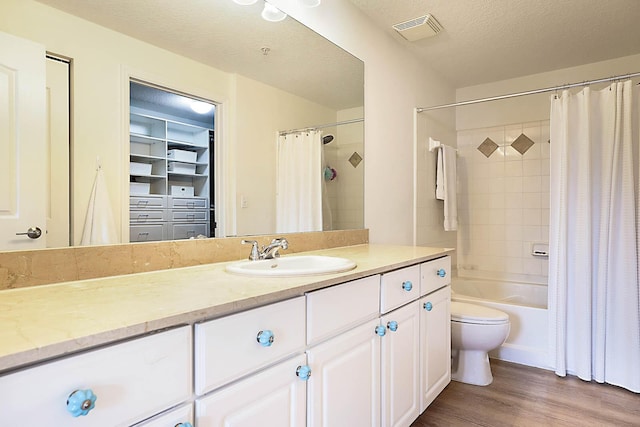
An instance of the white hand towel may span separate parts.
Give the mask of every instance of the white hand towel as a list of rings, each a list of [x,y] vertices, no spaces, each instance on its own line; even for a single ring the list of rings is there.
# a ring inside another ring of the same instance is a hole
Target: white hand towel
[[[457,203],[456,199],[457,195],[456,182],[456,150],[452,147],[442,144],[437,156],[436,191],[436,199],[444,200],[444,231],[453,231],[457,230],[458,221],[457,220]]]
[[[91,245],[112,244],[119,243],[112,211],[102,169],[98,168],[88,207],[83,233],[80,245]]]

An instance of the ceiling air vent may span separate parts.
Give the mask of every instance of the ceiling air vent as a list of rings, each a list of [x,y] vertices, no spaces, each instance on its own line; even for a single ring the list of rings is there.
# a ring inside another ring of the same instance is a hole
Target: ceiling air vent
[[[429,14],[416,18],[397,24],[393,25],[393,28],[408,41],[414,41],[433,36],[439,33],[443,28],[437,20],[432,15]]]

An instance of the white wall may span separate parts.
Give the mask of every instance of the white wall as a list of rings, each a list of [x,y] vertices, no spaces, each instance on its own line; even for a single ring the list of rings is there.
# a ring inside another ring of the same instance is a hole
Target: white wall
[[[227,185],[223,205],[228,210],[225,223],[227,233],[256,234],[272,232],[275,207],[274,188],[275,178],[275,139],[277,130],[294,128],[311,123],[334,122],[337,112],[240,76],[229,74],[83,20],[31,0],[3,0],[0,4],[0,30],[43,44],[47,51],[72,60],[72,180],[72,230],[74,244],[79,243],[98,156],[104,169],[109,194],[123,241],[128,241],[128,171],[125,166],[128,159],[128,128],[127,124],[128,80],[130,76],[218,102],[223,104],[219,138],[228,149],[221,153]],[[240,200],[236,193],[247,197],[249,208],[237,208]]]
[[[417,205],[415,221],[416,225],[416,244],[455,248],[457,244],[457,231],[444,231],[444,202],[435,198],[437,151],[430,152],[428,148],[428,141],[430,137],[446,145],[457,147],[456,131],[449,125],[449,119],[453,114],[453,110],[435,112],[423,112],[416,115],[416,201]],[[452,265],[454,269],[457,264],[457,252],[452,255]]]
[[[543,88],[554,87],[560,85],[585,81],[636,72],[640,72],[640,55],[633,55],[616,59],[526,76],[487,84],[456,89],[456,101],[475,99]],[[545,93],[536,95],[526,96],[456,108],[456,130],[470,129],[549,119],[549,98],[553,93]]]
[[[348,0],[324,1],[321,7],[308,9],[286,0],[273,0],[274,4],[298,20],[364,61],[365,71],[365,225],[370,231],[370,242],[377,243],[413,244],[414,238],[414,214],[416,207],[414,200],[414,160],[417,153],[414,144],[414,108],[418,106],[429,106],[453,101],[454,93],[453,88],[426,66],[421,65],[414,56],[391,36],[381,31]],[[454,116],[452,112],[440,115],[443,127],[454,128]],[[430,207],[423,213],[428,217],[440,215],[438,211]]]
[[[237,223],[237,235],[274,233],[275,228],[276,143],[278,131],[297,128],[303,123],[334,123],[338,115],[336,111],[247,78],[237,75],[236,106],[236,116],[238,120],[235,127],[235,175],[236,195],[235,204]],[[241,207],[241,200],[244,196],[247,208]]]
[[[94,169],[96,155],[101,157],[113,206],[119,206],[125,197],[126,186],[124,164],[127,155],[118,143],[125,137],[121,107],[124,103],[123,82],[128,71],[140,78],[217,101],[232,103],[242,90],[237,93],[233,76],[78,19],[30,0],[3,0],[0,16],[0,30],[45,44],[47,50],[74,58],[73,131],[74,149],[74,230],[81,230],[91,185],[90,177]],[[286,0],[274,0],[275,5],[365,62],[365,226],[369,228],[371,242],[412,244],[414,236],[414,176],[413,163],[416,153],[413,142],[413,109],[417,106],[426,106],[453,101],[453,88],[416,60],[411,53],[390,36],[376,28],[355,6],[346,0],[325,1],[319,8],[304,8]],[[233,107],[227,111],[224,119],[225,137],[232,143],[238,136],[233,125],[240,121]],[[235,188],[231,188],[224,203],[236,207]],[[241,161],[238,153],[228,152],[226,160],[233,164]],[[240,175],[238,171],[230,170],[229,177]],[[189,72],[190,79],[184,80],[185,70]],[[453,117],[447,125],[453,127]],[[124,218],[126,209],[120,209]]]

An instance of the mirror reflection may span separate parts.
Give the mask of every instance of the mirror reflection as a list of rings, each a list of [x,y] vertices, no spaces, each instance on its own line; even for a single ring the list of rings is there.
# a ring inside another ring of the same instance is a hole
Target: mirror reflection
[[[325,193],[321,193],[324,229],[363,228],[363,171],[364,167],[363,104],[363,63],[291,18],[276,23],[263,21],[256,6],[242,7],[229,0],[175,2],[164,0],[154,2],[51,0],[9,0],[0,5],[0,31],[43,45],[47,52],[69,60],[70,100],[70,151],[69,244],[80,244],[98,162],[103,170],[119,242],[126,243],[131,237],[131,183],[137,183],[164,188],[164,195],[170,196],[173,185],[206,196],[209,226],[204,235],[220,236],[277,233],[278,141],[282,132],[296,130],[302,135],[317,128],[321,143],[319,172]],[[165,168],[188,167],[179,171],[152,169],[151,173],[131,173],[131,167],[154,163],[133,149],[129,133],[131,116],[138,107],[128,105],[130,81],[143,83],[214,104],[215,130],[207,142],[207,163],[201,152],[194,162],[177,162]],[[162,238],[194,237],[168,234]],[[15,249],[34,248],[22,245]]]

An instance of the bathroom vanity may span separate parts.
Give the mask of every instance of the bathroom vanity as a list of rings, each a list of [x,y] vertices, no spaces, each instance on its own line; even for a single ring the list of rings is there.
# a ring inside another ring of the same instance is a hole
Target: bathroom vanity
[[[262,427],[340,425],[409,426],[450,381],[450,249],[377,245],[357,245],[308,253],[349,258],[358,264],[354,270],[336,274],[277,278],[249,277],[226,273],[224,263],[34,287],[0,292],[0,415],[6,424],[26,425],[105,426],[253,426],[258,418]],[[75,418],[66,406],[85,414]]]

